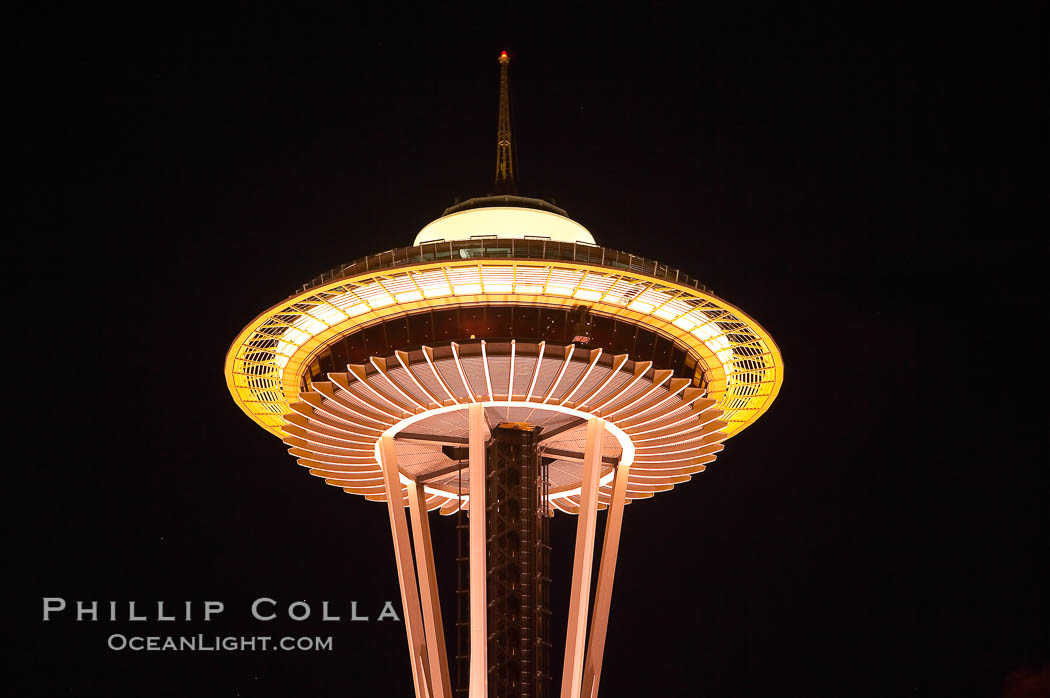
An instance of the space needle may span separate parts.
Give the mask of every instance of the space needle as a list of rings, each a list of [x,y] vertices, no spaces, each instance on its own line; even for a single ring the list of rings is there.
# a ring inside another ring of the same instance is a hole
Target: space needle
[[[513,157],[509,97],[509,56],[500,54],[496,174],[490,194],[457,203],[417,233],[412,243],[334,267],[259,314],[236,336],[225,358],[225,379],[235,401],[250,418],[284,442],[297,465],[326,484],[386,506],[395,555],[416,698],[577,698],[598,696],[624,507],[685,484],[712,464],[728,442],[768,411],[783,381],[783,360],[773,339],[754,319],[683,271],[633,253],[605,248],[564,210],[547,201],[518,195]],[[458,539],[455,652],[449,659],[431,539],[431,511],[450,518]],[[550,608],[550,517],[577,516],[569,608]],[[568,611],[564,655],[558,662],[551,659],[551,615]],[[602,509],[607,520],[595,570],[596,521]]]

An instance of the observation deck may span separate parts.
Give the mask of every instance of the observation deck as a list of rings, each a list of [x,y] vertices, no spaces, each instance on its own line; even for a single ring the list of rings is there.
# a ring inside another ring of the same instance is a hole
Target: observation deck
[[[362,258],[323,273],[251,321],[234,342],[226,358],[226,381],[238,405],[257,422],[281,438],[291,404],[312,380],[311,366],[317,367],[323,352],[341,338],[365,337],[365,329],[402,319],[408,336],[385,336],[364,347],[365,354],[347,358],[367,365],[369,356],[385,356],[396,350],[418,348],[431,342],[465,340],[470,336],[439,335],[436,321],[413,334],[413,316],[482,307],[569,309],[584,305],[597,326],[608,321],[650,333],[668,345],[666,368],[673,367],[696,387],[702,386],[724,414],[727,436],[733,436],[757,419],[775,398],[782,380],[782,362],[776,344],[757,322],[685,273],[652,259],[595,245],[544,240],[491,237],[407,246]],[[507,326],[507,331],[492,331],[489,337],[564,341],[562,337]],[[632,360],[653,360],[654,355],[635,352],[621,342],[606,350],[629,355]]]

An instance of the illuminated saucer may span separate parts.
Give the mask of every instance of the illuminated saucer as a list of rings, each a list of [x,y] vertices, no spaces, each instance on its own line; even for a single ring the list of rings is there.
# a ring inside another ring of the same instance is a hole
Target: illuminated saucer
[[[405,457],[402,478],[424,481],[430,505],[448,512],[465,499],[434,471],[457,468],[441,444],[409,439],[404,434],[445,433],[447,447],[465,438],[463,404],[484,402],[491,427],[497,419],[528,422],[545,429],[545,439],[565,421],[594,413],[607,419],[609,459],[633,458],[631,500],[673,487],[712,459],[719,441],[730,438],[757,420],[775,400],[784,376],[778,346],[757,322],[686,274],[655,261],[595,245],[589,232],[552,205],[520,197],[483,197],[453,207],[418,233],[418,244],[367,257],[327,272],[259,315],[233,341],[225,361],[226,382],[236,403],[256,422],[292,446],[294,456],[330,483],[372,499],[384,499],[374,440],[385,431],[395,435]],[[579,462],[567,457],[552,461],[554,508],[572,513],[578,505]],[[701,435],[675,444],[693,432],[660,432],[662,439],[638,443],[639,429],[665,424],[662,409],[690,418]],[[624,406],[645,385],[663,402]],[[556,435],[568,442],[580,439],[581,427]],[[566,374],[559,383],[543,382],[561,367]],[[539,386],[527,391],[530,369],[536,369]],[[585,315],[585,336],[576,336],[573,327]],[[622,397],[612,393],[630,383]]]

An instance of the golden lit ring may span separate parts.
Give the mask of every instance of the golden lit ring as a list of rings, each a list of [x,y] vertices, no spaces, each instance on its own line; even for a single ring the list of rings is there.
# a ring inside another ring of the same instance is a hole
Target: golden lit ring
[[[464,259],[410,264],[361,274],[308,289],[264,311],[238,335],[226,356],[225,377],[234,400],[252,419],[277,436],[283,436],[284,418],[302,386],[303,374],[311,359],[334,339],[388,319],[428,309],[487,304],[554,306],[588,304],[591,312],[639,325],[670,339],[704,367],[709,394],[725,414],[727,436],[734,436],[764,413],[778,393],[783,379],[783,364],[779,350],[767,332],[742,311],[709,292],[633,271],[559,260]]]

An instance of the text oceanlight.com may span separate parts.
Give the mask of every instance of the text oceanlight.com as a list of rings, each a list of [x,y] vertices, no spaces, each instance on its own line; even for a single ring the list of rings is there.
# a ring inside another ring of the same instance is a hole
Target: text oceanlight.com
[[[270,636],[209,636],[204,634],[180,636],[132,636],[116,633],[107,638],[107,645],[110,650],[121,651],[263,651],[270,650],[293,651],[331,651],[333,647],[333,637],[286,636],[277,638]]]

